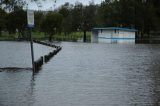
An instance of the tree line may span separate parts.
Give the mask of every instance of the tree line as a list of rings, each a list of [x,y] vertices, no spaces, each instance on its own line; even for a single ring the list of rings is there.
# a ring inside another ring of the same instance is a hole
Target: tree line
[[[51,40],[54,34],[59,33],[63,33],[67,36],[69,33],[77,31],[83,31],[85,36],[85,31],[90,31],[94,27],[121,27],[134,28],[138,30],[139,32],[140,37],[144,38],[145,37],[149,37],[151,31],[155,31],[155,32],[160,30],[160,0],[106,0],[101,3],[102,4],[96,5],[92,0],[87,6],[77,1],[74,5],[69,3],[66,3],[53,11],[35,11],[35,26],[34,30],[36,31],[43,32],[48,35],[49,35],[49,40]],[[26,11],[22,9],[25,4],[25,3],[18,0],[19,2],[15,2],[9,3],[9,0],[3,0],[3,4],[1,1],[0,8],[0,31],[5,30],[9,32],[10,33],[14,33],[18,30],[19,36],[23,35],[27,25],[26,12]],[[8,12],[7,10],[12,10]]]

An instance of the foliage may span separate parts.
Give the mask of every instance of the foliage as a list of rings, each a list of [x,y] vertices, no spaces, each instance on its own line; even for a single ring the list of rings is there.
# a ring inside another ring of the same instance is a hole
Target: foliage
[[[58,12],[63,15],[64,19],[63,17],[62,28],[62,30],[65,34],[66,35],[74,31],[89,31],[95,26],[96,22],[96,18],[97,14],[96,13],[98,6],[93,3],[95,2],[89,2],[91,3],[87,6],[83,6],[82,3],[78,2],[76,2],[74,6],[68,3],[66,3],[59,8]]]
[[[86,22],[86,26],[85,26],[87,31],[89,31],[96,25],[96,21],[97,13],[96,12],[98,8],[99,7],[95,5],[94,2],[90,2],[90,4],[89,5],[84,7],[83,16],[83,26],[85,21]]]
[[[41,31],[41,24],[42,22],[44,17],[44,13],[41,11],[35,11],[34,14],[35,22],[35,26],[34,26],[36,31]]]
[[[0,8],[4,10],[14,11],[16,7],[23,7],[25,5],[25,1],[23,0],[0,0]]]
[[[63,18],[63,16],[61,14],[53,12],[48,12],[44,19],[43,18],[42,27],[43,31],[49,34],[50,35],[49,40],[51,41],[52,40],[52,36],[57,32],[61,32],[61,26]]]
[[[72,4],[71,6],[68,2],[66,3],[59,8],[58,12],[63,15],[62,28],[62,30],[65,34],[66,35],[72,32],[72,16],[71,11],[73,7],[72,8]]]
[[[95,5],[94,2],[90,2],[90,4],[84,6],[81,2],[77,2],[73,5],[69,3],[66,3],[58,8],[56,11],[48,12],[36,11],[35,14],[35,27],[34,31],[42,31],[50,35],[50,39],[51,41],[53,35],[55,35],[55,33],[59,33],[64,32],[64,36],[68,35],[73,32],[84,31],[84,32],[89,31],[94,27],[125,27],[138,29],[140,34],[144,37],[143,35],[149,35],[146,37],[149,37],[151,31],[155,31],[155,32],[160,30],[160,0],[105,0],[99,5]],[[22,8],[25,4],[24,0],[0,0],[0,30],[5,29],[7,29],[10,33],[14,33],[17,28],[21,34],[22,35],[23,35],[23,31],[26,25],[26,12],[23,11]],[[36,2],[41,0],[32,0]],[[10,9],[12,10],[10,11],[6,11]]]
[[[27,24],[26,13],[25,11],[21,9],[18,9],[14,11],[8,14],[7,14],[6,18],[7,22],[6,23],[7,29],[9,32],[10,33],[15,33],[16,29],[18,30],[19,34],[19,36],[23,36],[25,28]]]
[[[83,16],[82,18],[83,14],[83,7],[82,3],[78,2],[77,1],[74,7],[75,8],[71,10],[72,19],[71,23],[72,21],[72,31],[77,31],[78,29],[82,29],[82,22]]]
[[[102,3],[99,10],[99,15],[100,13],[102,23],[104,23],[104,26],[115,26],[122,27],[135,28],[139,30],[142,34],[145,33],[149,35],[150,31],[155,31],[160,30],[159,24],[160,20],[160,14],[159,16],[160,8],[157,4],[158,2],[160,6],[160,2],[157,0],[152,0],[154,1],[148,0],[117,0],[113,1],[109,0],[104,0],[106,1]]]
[[[5,21],[6,12],[4,10],[0,9],[0,35],[1,37],[1,33],[4,28],[5,30],[5,23],[6,19]]]

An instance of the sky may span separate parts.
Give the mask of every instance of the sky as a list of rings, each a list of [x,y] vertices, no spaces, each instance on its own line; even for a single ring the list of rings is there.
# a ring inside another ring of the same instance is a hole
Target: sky
[[[43,1],[43,0],[38,2],[36,3],[34,2],[30,2],[30,0],[27,0],[28,5],[28,9],[35,10],[53,10],[61,5],[62,5],[66,2],[68,2],[72,4],[75,4],[76,1],[83,3],[85,5],[89,4],[90,1],[94,1],[95,4],[99,4],[103,1],[101,0],[56,0],[56,2],[57,3],[54,2],[55,0],[47,0]],[[39,2],[41,2],[42,6],[43,7],[39,7],[37,6],[41,4]]]

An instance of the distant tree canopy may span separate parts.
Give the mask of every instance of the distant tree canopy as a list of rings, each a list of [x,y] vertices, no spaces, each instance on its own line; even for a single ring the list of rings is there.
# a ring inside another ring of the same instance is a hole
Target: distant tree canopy
[[[24,30],[27,24],[27,20],[26,13],[24,10],[20,9],[16,9],[16,10],[12,12],[7,14],[6,19],[7,20],[6,23],[7,31],[8,29],[9,33],[15,33],[16,29],[17,29],[19,33],[19,37],[20,36],[24,34]]]
[[[0,8],[4,10],[12,11],[17,7],[23,7],[24,6],[26,2],[23,0],[0,0]]]
[[[158,0],[118,0],[112,1],[114,0],[105,0],[101,5],[99,10],[99,14],[100,14],[102,20],[101,21],[103,22],[104,26],[117,26],[124,27],[135,28],[142,32],[143,33],[147,33],[148,35],[150,31],[155,31],[160,30],[159,23],[160,25],[160,1]]]
[[[59,8],[58,12],[63,15],[62,27],[62,31],[66,34],[65,35],[70,33],[71,31],[72,33],[72,17],[71,13],[73,6],[74,5],[70,5],[68,2],[66,3]]]
[[[140,34],[145,34],[149,35],[151,31],[159,31],[160,29],[160,0],[106,0],[101,3],[102,4],[96,5],[95,6],[94,2],[90,2],[89,5],[85,5],[85,7],[82,3],[78,2],[77,1],[74,5],[69,3],[66,3],[55,10],[51,12],[37,11],[35,13],[35,30],[39,31],[43,31],[50,35],[50,41],[52,37],[57,31],[58,32],[64,32],[65,34],[66,35],[72,32],[77,31],[89,31],[94,27],[122,27],[135,28],[139,30]],[[21,32],[23,32],[26,22],[24,22],[24,18],[26,21],[26,13],[22,8],[25,4],[24,0],[0,0],[0,31],[4,29],[6,29],[10,32],[15,32],[15,28],[16,28]],[[5,13],[6,9],[11,9],[12,11]],[[40,1],[38,0],[32,0],[35,1]],[[55,31],[56,28],[56,32]]]
[[[0,9],[0,35],[1,37],[1,32],[4,28],[5,30],[5,25],[6,19],[5,21],[6,12],[4,10]]]
[[[60,14],[55,12],[48,12],[44,18],[42,22],[41,28],[42,26],[43,31],[49,34],[49,41],[51,41],[53,36],[56,32],[61,32],[61,26],[63,18],[64,17]]]
[[[41,24],[44,18],[44,13],[40,11],[35,11],[34,14],[35,22],[35,26],[34,26],[36,31],[41,31]]]
[[[63,15],[64,19],[63,17],[62,28],[62,32],[63,30],[66,34],[74,31],[83,31],[84,29],[90,31],[92,27],[96,25],[96,16],[97,18],[96,14],[98,14],[97,11],[98,7],[96,4],[95,6],[93,2],[90,2],[90,5],[86,6],[83,6],[83,4],[79,2],[76,2],[75,5],[72,5],[68,3],[66,3],[59,8],[58,11],[59,13]]]

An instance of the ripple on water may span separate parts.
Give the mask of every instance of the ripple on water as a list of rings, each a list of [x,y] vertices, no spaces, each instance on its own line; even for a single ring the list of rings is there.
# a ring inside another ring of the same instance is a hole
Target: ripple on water
[[[0,105],[15,106],[27,106],[25,105],[34,106],[100,106],[156,106],[160,105],[160,73],[159,69],[160,57],[160,45],[146,45],[114,44],[97,44],[81,43],[64,42],[57,44],[63,46],[63,49],[48,63],[44,65],[41,70],[37,75],[33,77],[31,71],[22,70],[10,72],[10,71],[0,72]],[[23,67],[30,67],[30,54],[25,50],[29,50],[28,44],[18,43],[11,43],[11,44],[3,42],[0,46],[3,45],[3,50],[6,50],[5,45],[9,46],[14,45],[7,50],[8,53],[12,51],[18,52],[18,56],[22,55],[23,60],[22,62],[14,61],[17,64],[19,64]],[[40,54],[44,54],[50,50],[50,49],[36,45],[37,48],[35,53],[38,58]],[[0,55],[0,57],[12,65],[13,61],[8,61],[9,57],[6,58],[3,52],[0,52],[4,56]],[[19,50],[13,49],[16,44]],[[0,61],[0,64],[3,65],[6,62]]]

